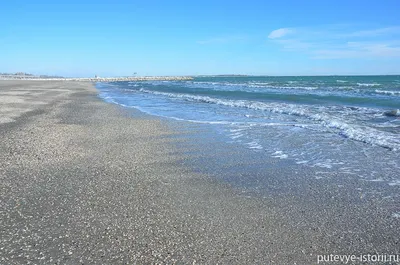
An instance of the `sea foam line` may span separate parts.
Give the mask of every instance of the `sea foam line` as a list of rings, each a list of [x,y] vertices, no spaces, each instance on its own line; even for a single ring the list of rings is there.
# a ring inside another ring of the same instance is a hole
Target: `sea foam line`
[[[375,90],[376,93],[382,94],[393,95],[393,96],[398,95],[400,96],[400,91],[395,91],[379,90]]]
[[[368,87],[375,86],[380,86],[380,84],[376,83],[357,83],[358,86],[364,86]]]
[[[324,113],[314,114],[303,108],[302,109],[293,104],[288,104],[266,103],[254,101],[242,100],[235,100],[221,99],[204,96],[200,96],[185,94],[171,93],[147,90],[145,89],[140,89],[141,92],[164,96],[191,101],[210,103],[232,107],[250,108],[249,109],[268,111],[274,113],[301,116],[311,120],[316,121],[325,127],[339,130],[338,134],[344,137],[362,142],[387,148],[392,150],[396,150],[400,149],[400,138],[393,134],[387,132],[383,132],[367,126],[350,125],[342,121],[338,118]]]

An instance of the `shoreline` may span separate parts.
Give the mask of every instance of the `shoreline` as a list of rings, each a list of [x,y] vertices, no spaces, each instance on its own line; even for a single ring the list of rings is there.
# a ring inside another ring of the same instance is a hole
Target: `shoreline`
[[[15,121],[0,124],[2,139],[0,143],[0,220],[3,228],[0,232],[0,263],[23,264],[29,262],[44,264],[84,263],[94,264],[129,263],[162,263],[295,264],[316,264],[318,254],[344,254],[380,252],[395,255],[399,220],[386,218],[381,212],[379,204],[349,205],[337,198],[319,202],[319,194],[309,190],[311,196],[306,202],[299,202],[296,194],[263,198],[242,193],[227,183],[191,169],[190,162],[193,157],[176,147],[176,142],[193,132],[173,128],[162,119],[101,101],[94,86],[86,82],[74,82],[0,81],[0,108]],[[279,176],[279,171],[272,171],[267,174]],[[196,148],[188,149],[198,155]],[[188,160],[188,166],[181,163]]]
[[[239,197],[229,187],[179,166],[178,159],[167,136],[175,134],[166,128],[159,120],[137,112],[133,119],[129,113],[114,105],[105,103],[98,98],[91,84],[34,82],[13,82],[5,84],[12,89],[16,98],[24,97],[25,93],[43,89],[42,94],[28,95],[30,102],[34,102],[33,97],[48,104],[37,105],[35,112],[17,117],[15,122],[0,124],[2,139],[0,146],[0,180],[2,184],[0,191],[1,204],[0,218],[3,228],[0,232],[0,262],[10,264],[24,264],[28,262],[44,264],[84,263],[95,264],[128,263],[209,263],[226,262],[239,264],[271,261],[263,242],[266,232],[265,222],[272,222],[269,209],[257,200]],[[0,92],[11,92],[0,82]],[[58,94],[43,98],[44,91]]]

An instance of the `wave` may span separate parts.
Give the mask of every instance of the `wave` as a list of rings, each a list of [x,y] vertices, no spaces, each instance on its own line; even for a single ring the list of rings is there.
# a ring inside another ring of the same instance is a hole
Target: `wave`
[[[247,85],[250,87],[263,88],[280,89],[285,89],[302,90],[317,90],[318,88],[319,87],[303,86],[294,86],[276,85],[271,85],[271,84],[263,86],[255,84],[251,84]]]
[[[394,96],[399,95],[400,97],[400,91],[395,91],[379,90],[375,90],[376,93],[390,95]]]
[[[270,85],[273,83],[269,82],[250,82],[247,84],[254,85],[260,85],[261,86]]]
[[[248,87],[257,88],[270,88],[277,89],[275,88],[282,89],[294,89],[313,90],[317,89],[320,87],[304,86],[296,86],[288,85],[287,83],[292,84],[298,81],[290,81],[286,83],[267,82],[252,82],[240,83],[220,82],[198,81],[188,81],[185,83],[192,85],[199,85],[199,88],[203,87],[208,88],[212,87],[213,88],[221,88],[225,86],[232,87],[244,88]]]
[[[213,86],[240,86],[238,87],[246,86],[246,83],[238,83],[222,82],[218,82],[200,81],[187,81],[186,83],[190,84],[201,85],[206,85],[206,87]]]
[[[345,85],[347,84],[339,85],[333,85],[335,86],[321,84],[317,85],[308,84],[300,85],[295,85],[286,83],[270,82],[255,82],[239,83],[217,82],[201,82],[191,81],[186,84],[195,85],[194,89],[195,88],[204,88],[211,89],[215,91],[234,91],[253,92],[278,91],[285,91],[283,90],[291,91],[295,91],[299,93],[310,91],[325,93],[341,93],[341,91],[351,91],[357,93],[361,92],[359,86]],[[342,82],[348,82],[347,80]]]
[[[311,90],[315,90],[319,88],[317,87],[301,86],[282,86],[277,88],[283,88],[294,89],[298,89]]]
[[[199,94],[203,95],[218,96],[231,96],[237,98],[241,97],[248,99],[259,97],[268,100],[288,100],[293,101],[293,94],[302,95],[302,98],[296,98],[297,102],[299,100],[307,102],[311,101],[326,100],[330,101],[335,100],[343,100],[347,101],[352,100],[348,97],[358,97],[364,95],[370,98],[371,91],[367,91],[358,86],[350,86],[345,84],[336,86],[326,85],[307,84],[291,85],[286,82],[240,82],[235,83],[223,82],[201,81],[187,81],[178,83],[176,82],[161,83],[160,81],[152,81],[154,82],[141,83],[140,87],[143,88],[157,87],[162,86],[159,91],[174,93]],[[140,86],[136,84],[130,84],[129,87],[134,89]],[[330,98],[335,96],[338,98]]]
[[[380,84],[376,83],[357,83],[358,86],[363,86],[367,87],[380,86]]]
[[[370,127],[353,124],[349,124],[349,121],[345,121],[340,118],[322,111],[307,109],[307,106],[301,106],[293,104],[281,103],[267,103],[255,101],[243,100],[235,100],[223,99],[206,96],[202,96],[187,94],[182,94],[145,90],[147,89],[140,89],[141,92],[164,96],[177,99],[181,99],[189,101],[216,104],[230,107],[249,108],[247,109],[259,110],[282,114],[298,116],[304,117],[310,120],[317,122],[324,127],[336,130],[336,133],[344,137],[369,144],[376,145],[392,150],[396,150],[400,149],[400,140],[397,135],[387,132],[380,131]]]
[[[400,116],[400,110],[398,109],[394,109],[396,110],[386,111],[384,114],[385,116],[394,117]]]

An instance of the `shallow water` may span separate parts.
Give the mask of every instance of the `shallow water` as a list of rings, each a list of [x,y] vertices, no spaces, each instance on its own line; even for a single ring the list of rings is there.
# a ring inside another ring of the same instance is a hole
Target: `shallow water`
[[[199,77],[189,81],[158,81],[98,83],[97,87],[100,91],[100,97],[107,101],[129,108],[136,108],[147,113],[180,121],[201,124],[215,131],[222,141],[240,146],[253,152],[262,159],[289,160],[292,164],[317,169],[318,175],[314,178],[327,178],[331,172],[348,175],[368,181],[382,182],[390,186],[400,185],[400,178],[396,172],[400,172],[400,118],[395,110],[394,115],[386,115],[391,111],[400,108],[400,76],[328,76],[326,77]]]
[[[98,83],[97,87],[100,91],[100,97],[107,101],[129,108],[135,108],[152,115],[161,116],[178,123],[190,125],[200,132],[193,136],[196,147],[191,152],[200,152],[190,163],[192,168],[208,173],[217,173],[218,177],[237,186],[256,191],[270,192],[274,190],[294,192],[293,187],[299,187],[308,181],[325,181],[337,186],[346,187],[363,197],[398,201],[398,192],[400,185],[400,117],[387,115],[388,111],[400,108],[400,76],[354,77],[329,77],[199,77],[189,81],[158,81]],[[275,170],[274,177],[265,173]],[[300,187],[295,192],[303,192]]]

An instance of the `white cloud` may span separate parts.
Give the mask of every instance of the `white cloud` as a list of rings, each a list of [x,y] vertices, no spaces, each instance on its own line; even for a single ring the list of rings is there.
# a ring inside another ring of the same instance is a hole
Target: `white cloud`
[[[381,28],[356,30],[350,27],[336,27],[328,26],[324,29],[320,27],[308,28],[300,28],[290,29],[282,28],[271,32],[268,37],[272,43],[280,45],[284,51],[291,52],[299,52],[307,54],[314,59],[333,59],[356,58],[385,58],[400,57],[400,26],[387,27]],[[288,39],[287,33],[291,33]]]
[[[305,50],[313,48],[315,45],[315,44],[310,42],[306,42],[296,39],[277,39],[279,40],[274,40],[275,43],[280,43],[278,44],[282,45],[283,49],[289,51],[294,51]]]
[[[349,37],[373,37],[389,35],[400,34],[400,27],[398,26],[394,26],[396,27],[388,27],[375,29],[361,30],[350,33],[345,36]]]
[[[281,28],[276,30],[275,30],[271,32],[268,36],[269,39],[276,39],[281,38],[287,35],[292,32],[292,29],[286,28]]]
[[[356,58],[375,58],[373,57],[382,58],[387,58],[400,57],[400,46],[382,43],[355,42],[350,42],[343,46],[335,49],[319,49],[311,52],[314,59],[333,59]]]

